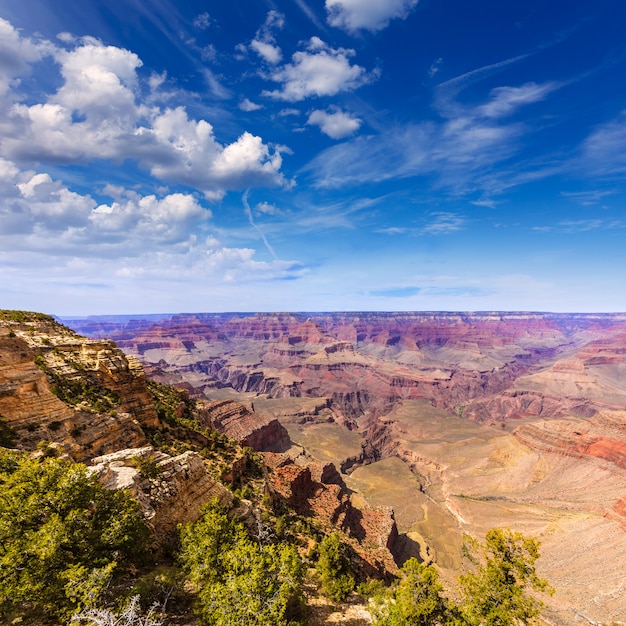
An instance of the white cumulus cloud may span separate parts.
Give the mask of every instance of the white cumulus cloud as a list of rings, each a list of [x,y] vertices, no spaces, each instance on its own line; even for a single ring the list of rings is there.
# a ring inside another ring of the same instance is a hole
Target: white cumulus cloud
[[[174,193],[158,199],[155,195],[141,196],[130,192],[127,197],[109,205],[101,204],[92,211],[89,218],[93,228],[101,233],[117,233],[127,237],[129,233],[153,241],[174,243],[186,240],[190,230],[211,217],[210,210],[203,208],[194,197],[188,194]]]
[[[240,110],[247,112],[251,112],[259,110],[263,108],[263,106],[259,104],[253,102],[247,98],[244,98],[239,105]]]
[[[283,28],[284,24],[284,15],[274,10],[269,11],[264,24],[257,32],[255,37],[251,43],[250,48],[269,64],[276,65],[282,60],[282,52],[279,46],[276,45],[274,34],[274,30],[279,30]]]
[[[16,80],[18,76],[25,74],[29,71],[31,63],[40,60],[46,51],[46,45],[21,36],[18,30],[13,27],[11,23],[0,17],[0,97],[7,93],[12,86],[17,86]]]
[[[343,29],[349,32],[355,32],[362,29],[373,31],[377,31],[386,27],[393,18],[405,19],[417,4],[419,0],[326,0],[325,6],[328,13],[327,20],[330,25]]]
[[[12,161],[29,166],[45,162],[67,164],[104,160],[136,160],[154,176],[166,182],[181,183],[200,190],[209,198],[221,198],[229,189],[282,185],[286,182],[280,170],[282,164],[281,149],[271,149],[260,137],[244,132],[232,145],[217,142],[212,124],[204,119],[190,119],[184,107],[162,109],[150,103],[150,94],[144,99],[139,71],[142,67],[142,60],[131,51],[103,44],[92,38],[77,39],[70,49],[55,48],[52,44],[35,44],[23,38],[3,20],[0,24],[0,38],[12,53],[0,53],[0,84],[3,68],[8,99],[13,95],[12,105],[0,110],[0,126],[3,136],[0,155]],[[57,61],[62,82],[57,91],[34,103],[24,104],[11,91],[11,72],[26,71],[28,63],[37,62],[41,57],[40,49],[44,49]],[[153,72],[144,83],[154,88],[155,81]],[[249,102],[243,105],[252,111],[255,105]]]
[[[146,248],[163,243],[179,243],[188,239],[191,233],[198,233],[212,216],[211,211],[200,204],[196,197],[190,194],[174,193],[158,197],[154,194],[142,195],[134,191],[109,185],[102,191],[115,199],[111,204],[98,204],[91,196],[72,191],[62,181],[53,179],[47,172],[23,171],[10,161],[0,158],[0,195],[4,201],[0,204],[0,233],[10,241],[9,248],[24,249],[45,247],[50,242],[61,243],[80,257],[88,244],[93,251],[101,247],[109,248],[112,242],[120,243],[123,249],[130,247]],[[19,233],[19,240],[10,238]]]
[[[330,112],[321,110],[314,110],[309,116],[306,124],[319,126],[322,132],[334,139],[340,139],[351,135],[359,129],[363,121],[340,110],[334,110]]]
[[[309,41],[306,50],[296,52],[292,57],[292,62],[276,69],[270,76],[273,81],[283,84],[281,90],[264,91],[263,95],[273,98],[290,102],[297,102],[313,96],[331,96],[341,92],[354,90],[363,85],[374,80],[377,76],[376,72],[369,73],[362,67],[356,64],[351,64],[350,59],[355,54],[354,50],[341,48],[334,49],[317,37],[312,37]]]
[[[279,47],[265,41],[253,40],[250,45],[251,49],[254,51],[267,62],[271,64],[278,64],[282,59],[282,52]]]

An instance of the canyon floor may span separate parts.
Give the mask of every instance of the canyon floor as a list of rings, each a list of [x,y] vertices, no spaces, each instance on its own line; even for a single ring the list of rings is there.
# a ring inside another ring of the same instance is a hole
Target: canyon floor
[[[95,318],[65,322],[83,334],[112,337],[124,351],[141,359],[153,378],[187,388],[197,397],[210,401],[231,399],[244,403],[256,414],[278,418],[294,443],[317,460],[334,462],[357,500],[393,507],[399,531],[406,535],[406,553],[436,563],[443,577],[452,582],[465,567],[462,545],[465,534],[480,539],[492,527],[508,527],[541,540],[539,571],[555,588],[554,596],[545,598],[544,622],[556,625],[626,622],[626,316],[577,316],[534,314],[377,314],[237,315],[175,316],[158,320]]]

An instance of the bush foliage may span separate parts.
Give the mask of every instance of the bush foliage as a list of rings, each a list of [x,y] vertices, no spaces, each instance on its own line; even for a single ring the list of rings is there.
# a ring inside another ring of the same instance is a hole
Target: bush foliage
[[[355,579],[352,572],[350,561],[346,553],[346,547],[342,542],[339,533],[333,532],[323,538],[319,546],[319,557],[316,568],[321,577],[322,587],[327,596],[331,599],[338,602],[344,600],[355,587]]]
[[[180,557],[184,568],[197,591],[201,623],[207,626],[230,626],[235,624],[245,626],[279,626],[289,624],[299,611],[303,571],[302,563],[295,548],[290,545],[269,544],[263,545],[251,539],[241,522],[231,519],[216,503],[205,507],[203,516],[198,522],[186,526],[181,533],[181,550]]]
[[[537,540],[509,530],[493,529],[486,534],[485,545],[471,540],[470,545],[472,556],[478,564],[475,571],[459,577],[460,602],[454,602],[446,598],[435,567],[419,563],[416,559],[409,559],[401,569],[397,580],[390,590],[379,593],[370,601],[375,626],[515,626],[534,624],[542,605],[532,592],[551,592],[548,582],[537,576],[535,565],[539,552],[539,544]]]
[[[32,458],[26,454],[0,449],[0,613],[6,616],[33,613],[49,616],[67,616],[75,609],[97,601],[115,573],[139,558],[143,552],[148,534],[137,504],[125,492],[105,490],[84,465],[55,458]]]

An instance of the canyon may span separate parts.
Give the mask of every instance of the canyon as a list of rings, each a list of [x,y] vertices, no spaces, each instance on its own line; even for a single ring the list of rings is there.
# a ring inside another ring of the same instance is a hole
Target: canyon
[[[156,559],[168,555],[177,541],[179,526],[198,520],[204,505],[215,500],[244,522],[254,536],[269,511],[282,511],[282,515],[308,520],[318,533],[341,532],[343,542],[351,547],[352,563],[360,577],[374,576],[390,580],[397,571],[403,549],[391,508],[355,500],[333,463],[318,462],[291,439],[285,427],[274,417],[264,416],[233,400],[193,401],[188,384],[180,391],[147,379],[140,361],[123,353],[111,339],[87,339],[46,315],[0,310],[0,446],[22,450],[40,457],[54,456],[85,463],[107,489],[127,490],[139,505],[152,536]]]
[[[239,410],[248,424],[272,425],[271,441],[292,451],[276,488],[295,504],[310,508],[297,495],[331,490],[335,504],[350,494],[350,503],[378,513],[371,525],[379,529],[390,524],[384,512],[392,510],[397,530],[383,533],[404,556],[415,555],[437,565],[443,577],[453,581],[463,567],[462,548],[464,535],[480,538],[492,527],[507,527],[538,537],[541,543],[540,571],[557,590],[547,601],[543,621],[554,625],[608,623],[626,619],[626,372],[626,314],[473,313],[354,313],[219,313],[149,316],[103,316],[63,321],[93,341],[114,340],[131,362],[141,361],[149,378],[179,387],[212,408],[225,428]],[[334,505],[335,513],[349,526],[354,516],[343,505]],[[319,469],[303,469],[297,456],[310,456]],[[322,468],[332,466],[340,471],[324,484]],[[317,487],[302,487],[315,474]],[[255,435],[256,446],[268,445]]]

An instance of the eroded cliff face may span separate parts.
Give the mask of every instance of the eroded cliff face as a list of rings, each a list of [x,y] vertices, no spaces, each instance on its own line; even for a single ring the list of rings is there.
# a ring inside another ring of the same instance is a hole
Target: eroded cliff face
[[[143,428],[155,428],[158,423],[156,412],[150,399],[141,365],[136,360],[129,361],[113,342],[88,340],[77,336],[60,326],[52,323],[9,323],[0,321],[0,414],[8,426],[16,433],[18,445],[24,449],[34,449],[41,440],[62,444],[73,459],[83,461],[97,455],[122,448],[145,445],[147,441]]]
[[[279,451],[287,449],[291,443],[287,432],[277,419],[273,419],[250,411],[240,403],[226,400],[217,402],[205,403],[200,418],[201,425],[211,428],[236,441],[243,446],[247,446],[257,451]]]
[[[282,500],[300,515],[312,517],[327,531],[337,529],[343,532],[359,559],[357,566],[361,576],[388,578],[398,570],[398,563],[402,558],[402,548],[393,512],[390,507],[356,507],[334,465],[302,461],[296,462],[283,455],[265,456],[266,461],[271,470],[268,476],[268,493],[274,501]]]
[[[127,489],[140,504],[145,518],[158,539],[173,540],[178,525],[196,521],[200,516],[202,506],[210,501],[216,500],[227,508],[232,506],[233,496],[230,490],[219,481],[207,473],[204,461],[200,455],[192,451],[173,456],[157,451],[151,446],[126,449],[92,459],[91,468],[98,476],[103,485],[110,489]],[[142,474],[140,460],[151,463],[152,470],[149,475]]]

